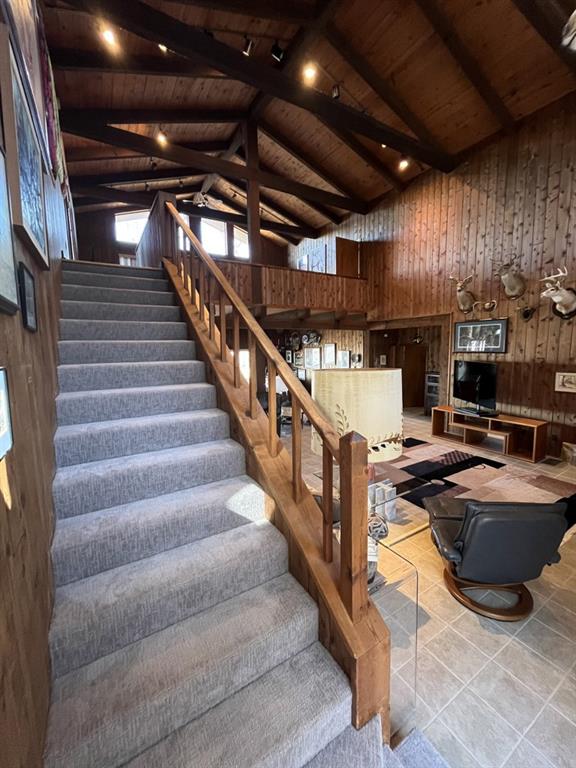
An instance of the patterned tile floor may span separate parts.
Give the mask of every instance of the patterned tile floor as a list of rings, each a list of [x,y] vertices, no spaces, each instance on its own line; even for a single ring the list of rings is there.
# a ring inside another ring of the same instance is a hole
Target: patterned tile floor
[[[562,560],[529,585],[535,600],[535,610],[527,620],[510,624],[496,622],[467,611],[449,595],[442,582],[442,564],[431,543],[424,511],[412,503],[401,504],[402,523],[390,540],[396,544],[380,547],[379,569],[386,574],[387,584],[372,596],[384,614],[392,636],[392,727],[401,734],[416,726],[423,730],[452,768],[574,768],[576,764],[576,536],[567,538],[561,549]],[[319,488],[320,458],[311,453],[307,436],[303,439],[303,469],[306,482],[313,488]],[[405,413],[405,435],[431,442],[429,420],[414,413]],[[576,468],[562,463],[554,465],[538,464],[538,474],[576,484]],[[494,459],[494,454],[470,447],[469,453]],[[528,465],[520,460],[506,460],[506,464],[525,470]],[[502,600],[496,593],[484,594],[483,600]]]

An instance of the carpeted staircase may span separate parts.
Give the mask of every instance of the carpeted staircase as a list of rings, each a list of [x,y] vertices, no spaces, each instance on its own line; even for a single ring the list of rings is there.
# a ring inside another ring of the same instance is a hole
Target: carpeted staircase
[[[162,270],[134,269],[69,261],[63,264],[58,416],[55,444],[57,467],[53,490],[57,522],[52,551],[56,590],[50,641],[54,677],[45,768],[245,768],[257,767],[382,768],[397,757],[381,747],[379,717],[358,733],[351,726],[351,692],[347,678],[319,642],[317,606],[288,572],[287,545],[280,532],[265,519],[265,493],[246,475],[244,449],[230,438],[227,414],[217,408],[214,387],[206,383],[204,364],[195,359],[195,348]]]

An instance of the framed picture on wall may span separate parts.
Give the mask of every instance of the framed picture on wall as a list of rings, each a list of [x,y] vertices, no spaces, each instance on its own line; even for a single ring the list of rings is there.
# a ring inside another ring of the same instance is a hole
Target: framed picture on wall
[[[0,370],[0,459],[3,459],[6,454],[11,450],[13,443],[12,428],[8,384],[7,369],[2,367]]]
[[[454,352],[464,352],[502,354],[506,352],[507,344],[507,319],[468,321],[455,323],[454,334]]]
[[[8,36],[6,30],[0,29],[0,87],[2,94],[2,108],[6,150],[7,172],[10,194],[13,226],[46,268],[50,265],[47,253],[43,179],[44,171],[44,163],[30,108],[13,52],[7,42]]]
[[[33,332],[37,331],[38,327],[35,288],[35,282],[32,274],[23,263],[20,263],[18,270],[20,300],[23,324],[26,329]]]
[[[350,350],[339,350],[337,353],[336,363],[336,367],[340,369],[350,368]]]
[[[18,308],[18,290],[15,267],[10,214],[10,209],[5,160],[1,145],[0,148],[0,310],[14,315]]]
[[[293,351],[289,349],[286,349],[285,354],[285,358],[288,363],[292,364],[293,360]]]
[[[304,367],[307,369],[320,369],[322,360],[321,355],[321,347],[305,347],[304,352]]]
[[[576,372],[557,372],[555,375],[555,392],[566,392],[576,394]]]
[[[304,255],[304,256],[299,257],[297,263],[297,269],[300,270],[307,271],[309,267],[308,266],[308,255]]]
[[[325,343],[323,346],[322,356],[323,360],[323,368],[327,369],[336,368],[336,343]]]

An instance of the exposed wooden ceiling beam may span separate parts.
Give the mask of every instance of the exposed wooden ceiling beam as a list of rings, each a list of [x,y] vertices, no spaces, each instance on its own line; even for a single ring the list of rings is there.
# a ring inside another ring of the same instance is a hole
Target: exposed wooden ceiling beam
[[[130,74],[151,76],[155,75],[217,79],[227,79],[226,75],[201,62],[197,63],[183,57],[171,55],[163,56],[124,55],[120,56],[110,56],[105,51],[93,50],[84,50],[61,48],[50,48],[50,56],[52,65],[56,70],[85,72],[90,74],[100,72]]]
[[[175,2],[179,4],[190,5],[221,11],[236,13],[242,15],[283,21],[296,24],[301,24],[311,20],[314,16],[315,6],[300,0],[291,0],[287,3],[283,0],[169,0],[169,2]]]
[[[166,45],[169,49],[184,56],[190,56],[196,61],[199,57],[207,64],[268,94],[298,106],[325,120],[329,124],[341,130],[348,130],[365,136],[379,143],[385,143],[393,148],[435,168],[446,171],[452,170],[455,166],[455,159],[446,154],[432,149],[366,114],[334,100],[328,96],[305,86],[300,82],[271,67],[264,67],[260,61],[245,56],[239,51],[207,35],[202,31],[184,23],[138,0],[123,0],[122,4],[114,0],[70,0],[71,4],[102,16],[121,27],[133,33],[157,43]]]
[[[181,200],[178,204],[178,210],[193,216],[232,223],[245,229],[247,228],[248,224],[246,216],[234,214],[207,207],[201,207],[193,205],[193,203]],[[267,219],[261,219],[261,230],[276,233],[281,235],[286,234],[294,237],[307,238],[314,238],[319,236],[318,231],[312,228],[301,228],[279,222],[274,222]]]
[[[444,151],[435,138],[420,119],[416,116],[389,82],[364,58],[356,51],[347,38],[333,23],[329,22],[324,27],[324,35],[332,47],[372,89],[384,103],[388,105],[413,133],[422,142],[440,151]]]
[[[281,134],[267,123],[261,120],[259,124],[259,129],[270,139],[276,144],[306,167],[313,173],[338,191],[345,195],[353,197],[354,193],[345,184],[326,169],[322,167],[305,151],[295,145],[285,136]]]
[[[363,160],[384,179],[397,191],[403,191],[406,185],[389,169],[387,165],[351,133],[344,131],[337,131],[332,129],[334,133],[338,138],[343,143]]]
[[[185,124],[236,123],[246,118],[246,113],[239,110],[206,110],[189,107],[173,109],[156,108],[144,109],[109,109],[105,108],[69,109],[64,108],[60,114],[71,120],[81,119],[85,121],[91,121],[95,123],[117,125],[142,124]]]
[[[455,60],[498,121],[506,130],[511,130],[514,124],[514,119],[505,104],[487,78],[478,62],[468,49],[458,34],[452,23],[440,8],[435,0],[416,0],[418,5]]]
[[[150,182],[162,180],[177,180],[198,175],[198,168],[175,166],[170,168],[139,170],[140,171],[120,170],[102,174],[78,175],[70,175],[70,181],[71,187],[88,186],[99,184],[109,185],[135,183],[148,181]]]
[[[554,19],[545,11],[541,4],[535,0],[513,0],[514,4],[536,31],[554,51],[559,58],[570,68],[573,73],[576,73],[576,55],[561,45],[562,29],[563,25],[558,23],[558,16]],[[564,19],[564,23],[568,20],[568,14]]]
[[[364,214],[367,210],[366,203],[359,204],[357,200],[341,196],[261,170],[250,169],[245,166],[191,150],[169,142],[163,146],[153,139],[135,133],[96,123],[90,119],[85,120],[78,116],[73,118],[65,112],[60,114],[62,131],[105,143],[133,150],[147,156],[170,161],[182,165],[191,166],[197,170],[243,180],[255,179],[263,186],[314,202]]]
[[[247,208],[239,203],[238,200],[218,191],[216,197],[222,201],[225,205],[243,216],[246,216]],[[296,237],[283,233],[279,235],[287,242],[296,245],[301,241],[302,237]],[[267,221],[269,219],[261,218],[262,222]],[[309,226],[303,221],[304,228]],[[279,223],[285,223],[284,221]]]
[[[289,221],[297,226],[304,227],[309,226],[305,221],[291,211],[285,208],[278,202],[261,193],[260,198],[262,207],[268,210],[272,215],[276,215]],[[235,183],[231,181],[227,181],[228,185],[239,192],[242,196],[246,194],[245,184],[242,182]],[[219,190],[217,195],[221,196],[221,192]]]

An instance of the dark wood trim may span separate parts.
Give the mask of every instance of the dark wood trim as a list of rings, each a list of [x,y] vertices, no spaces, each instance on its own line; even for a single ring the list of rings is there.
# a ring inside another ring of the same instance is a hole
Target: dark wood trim
[[[260,226],[260,187],[258,181],[250,178],[247,182],[247,216],[249,244],[251,259],[254,263],[259,263],[261,259],[261,244],[259,236]],[[249,120],[244,123],[244,144],[246,151],[246,166],[256,172],[259,168],[258,133],[257,125],[253,120]]]
[[[226,75],[203,63],[180,57],[170,56],[125,55],[113,57],[100,50],[84,50],[64,48],[50,48],[50,57],[52,65],[56,70],[85,72],[91,74],[100,72],[152,76],[166,76],[217,79],[228,79]]]
[[[224,11],[247,16],[283,21],[294,24],[304,24],[313,20],[315,12],[315,6],[298,0],[291,0],[287,3],[282,0],[167,0],[181,5],[191,5],[212,10]]]
[[[469,80],[473,85],[491,111],[504,129],[511,130],[514,124],[514,119],[503,101],[487,78],[478,62],[465,45],[450,21],[434,0],[416,0],[419,7]]]
[[[206,207],[199,207],[190,202],[178,201],[178,208],[179,212],[183,212],[195,217],[209,219],[231,223],[248,230],[248,222],[247,217],[213,209]],[[266,231],[276,233],[282,235],[286,234],[298,238],[314,238],[320,234],[312,228],[301,228],[279,222],[273,222],[266,219],[261,219],[261,224],[260,229]]]
[[[202,60],[207,64],[272,96],[279,98],[309,111],[340,130],[348,130],[365,136],[379,143],[385,143],[400,152],[410,155],[421,162],[444,171],[451,171],[457,162],[450,155],[433,150],[409,136],[398,131],[366,114],[341,103],[335,102],[332,98],[313,89],[307,88],[297,80],[272,67],[264,67],[261,62],[245,56],[239,51],[207,35],[203,31],[186,24],[137,0],[123,0],[122,4],[114,0],[69,0],[72,5],[98,14],[130,32],[167,47],[183,56]],[[112,122],[112,118],[106,118],[107,122]]]
[[[239,110],[205,110],[193,108],[163,109],[154,108],[148,109],[117,109],[95,108],[93,109],[64,109],[60,111],[61,119],[65,122],[91,122],[102,125],[155,124],[185,124],[236,123],[246,118],[246,112]]]
[[[170,142],[164,146],[160,146],[154,139],[135,133],[100,124],[96,124],[91,120],[85,120],[79,117],[73,119],[65,112],[61,112],[61,126],[63,131],[104,143],[133,150],[147,156],[154,157],[194,168],[194,172],[214,172],[222,176],[245,180],[255,179],[263,186],[318,203],[365,214],[368,209],[366,204],[359,205],[356,200],[341,196],[298,182],[260,170],[256,170],[228,161],[191,150]]]
[[[387,106],[391,108],[420,141],[440,151],[444,151],[433,135],[419,118],[415,115],[402,98],[385,78],[381,76],[371,64],[357,52],[349,42],[347,37],[332,23],[328,22],[324,29],[324,36],[333,48],[372,89]]]
[[[199,172],[197,168],[175,166],[174,168],[150,169],[137,171],[123,170],[114,171],[109,173],[82,175],[70,175],[70,182],[72,189],[78,186],[90,186],[96,184],[114,185],[115,184],[128,184],[148,181],[150,182],[164,180],[176,180],[192,176],[198,176]]]
[[[268,197],[261,192],[260,197],[261,207],[267,208],[270,213],[286,219],[297,226],[306,227],[310,225],[291,211],[285,208],[276,201]],[[228,180],[228,184],[244,195],[246,194],[246,185],[241,182],[235,183]],[[218,191],[218,196],[228,200],[232,199]]]
[[[550,47],[561,60],[570,68],[573,73],[576,73],[576,55],[561,45],[561,34],[562,30],[561,26],[556,27],[554,20],[544,12],[543,8],[534,0],[513,0],[515,6],[524,16],[531,25]],[[567,21],[568,15],[564,20]]]

